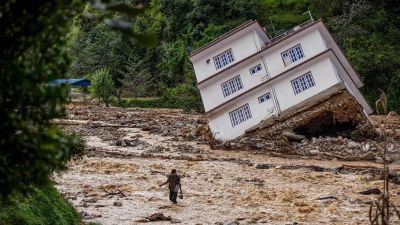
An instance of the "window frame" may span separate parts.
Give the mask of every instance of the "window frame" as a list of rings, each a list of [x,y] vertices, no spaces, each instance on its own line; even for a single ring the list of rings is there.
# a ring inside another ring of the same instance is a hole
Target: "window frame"
[[[224,98],[225,98],[243,89],[244,87],[243,83],[241,79],[240,75],[238,75],[222,83],[221,84],[221,88]],[[238,83],[235,82],[237,79]]]
[[[266,102],[271,99],[271,93],[269,92],[266,93],[258,97],[258,100],[259,104],[265,103]],[[262,103],[261,100],[262,99],[264,98],[262,97],[267,97],[268,95],[268,98],[264,100],[263,101]]]
[[[261,72],[263,68],[262,67],[261,63],[259,63],[259,64],[249,69],[250,75],[254,75],[258,73],[260,70]],[[253,73],[252,72],[253,69],[257,69],[258,67],[261,69],[257,70]]]
[[[281,52],[281,58],[285,66],[285,67],[298,61],[304,58],[305,58],[305,54],[303,48],[302,50],[302,46],[300,43],[292,47],[285,50],[286,51]],[[294,54],[299,54],[299,53],[298,49],[295,48],[300,47],[302,57],[301,57],[294,61],[292,61],[291,54],[290,55],[290,50],[293,50],[294,52]],[[289,57],[290,61],[291,62],[286,62],[285,59],[286,58],[282,55],[286,54],[287,52],[287,57]]]
[[[312,71],[309,71],[292,80],[291,81],[292,88],[295,96],[311,88],[316,86],[316,83],[311,72]]]
[[[234,62],[235,60],[235,58],[232,50],[231,48],[213,57],[214,65],[217,71],[218,70],[219,70]]]
[[[229,117],[233,128],[244,122],[252,118],[253,118],[249,104],[250,103],[247,103],[243,105],[230,112],[229,113]]]

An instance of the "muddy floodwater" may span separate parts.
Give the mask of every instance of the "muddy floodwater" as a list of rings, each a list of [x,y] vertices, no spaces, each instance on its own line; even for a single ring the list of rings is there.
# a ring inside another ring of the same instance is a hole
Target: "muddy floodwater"
[[[154,224],[301,224],[368,224],[368,212],[370,202],[378,199],[378,195],[364,195],[359,192],[375,188],[383,189],[381,177],[371,172],[383,167],[379,164],[359,161],[351,162],[334,160],[322,161],[299,157],[274,157],[264,152],[212,150],[201,138],[199,132],[188,135],[197,126],[204,126],[204,118],[200,115],[191,115],[175,110],[149,110],[125,109],[77,106],[70,106],[68,110],[68,119],[56,121],[69,130],[74,130],[82,134],[86,142],[87,153],[83,158],[70,162],[66,171],[54,175],[58,190],[65,195],[82,214],[84,222],[95,222],[105,225],[121,225],[149,223]],[[183,199],[178,199],[178,205],[171,204],[168,199],[168,190],[166,186],[160,188],[158,185],[166,181],[166,175],[175,167],[181,176]],[[396,206],[400,205],[399,185],[390,183],[391,202]],[[147,222],[145,218],[155,213],[160,213],[172,217],[172,221]],[[400,168],[395,161],[391,168],[394,174]],[[398,220],[392,215],[393,224],[400,224]]]

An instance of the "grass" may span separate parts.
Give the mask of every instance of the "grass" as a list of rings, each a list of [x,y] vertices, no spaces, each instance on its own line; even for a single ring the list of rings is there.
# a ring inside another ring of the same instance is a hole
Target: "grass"
[[[78,213],[69,202],[68,202],[60,195],[52,184],[50,184],[43,187],[33,188],[32,193],[24,197],[13,197],[9,202],[2,206],[0,206],[0,225],[51,225],[55,224],[60,225],[69,225],[80,224],[80,217]]]

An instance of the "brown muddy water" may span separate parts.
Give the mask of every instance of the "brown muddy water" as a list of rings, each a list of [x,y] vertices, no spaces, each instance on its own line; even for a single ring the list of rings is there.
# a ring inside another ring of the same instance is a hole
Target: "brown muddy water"
[[[157,212],[173,218],[173,221],[147,222],[151,224],[169,224],[173,223],[188,224],[369,224],[368,219],[369,202],[379,199],[377,195],[363,195],[358,192],[374,188],[382,188],[380,177],[370,172],[370,168],[381,168],[381,165],[369,162],[320,161],[303,158],[294,159],[273,157],[257,152],[211,150],[204,142],[197,140],[190,141],[177,137],[176,131],[167,127],[180,121],[182,128],[191,124],[187,121],[199,120],[200,115],[190,115],[174,110],[148,110],[101,108],[69,108],[68,120],[57,121],[68,129],[77,131],[84,136],[87,146],[87,153],[83,158],[70,162],[67,171],[53,175],[59,189],[83,215],[84,222],[95,222],[105,225],[143,224],[145,218]],[[166,181],[166,176],[175,167],[182,178],[183,196],[176,206],[169,202],[167,186],[160,188],[158,185]],[[400,205],[399,185],[390,183],[391,201],[395,206]],[[159,127],[160,132],[150,132],[146,128],[149,123]],[[128,117],[115,118],[115,115],[129,115],[135,120],[131,124],[126,122]],[[342,170],[344,164],[349,167],[366,168],[355,170]],[[391,167],[395,173],[399,168],[396,164]],[[400,222],[392,215],[393,225]],[[317,199],[325,196],[335,197],[322,200]],[[159,115],[159,122],[155,121],[155,115]],[[107,115],[115,119],[110,120]]]

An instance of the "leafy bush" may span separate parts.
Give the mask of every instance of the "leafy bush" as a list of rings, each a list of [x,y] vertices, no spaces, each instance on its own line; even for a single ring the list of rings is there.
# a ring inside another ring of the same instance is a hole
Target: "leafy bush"
[[[92,82],[90,88],[90,90],[94,96],[95,96],[102,100],[106,105],[107,106],[109,106],[111,96],[115,93],[115,85],[111,75],[110,74],[108,69],[103,68],[95,71],[93,74],[89,75],[90,78]]]
[[[80,224],[80,217],[72,205],[65,200],[57,191],[53,186],[53,184],[49,184],[41,187],[32,188],[29,195],[22,197],[13,197],[7,205],[0,206],[0,224],[5,225],[51,225],[55,224],[60,225],[74,225]]]
[[[164,104],[169,108],[180,108],[186,111],[193,111],[202,112],[204,111],[201,100],[200,94],[198,90],[195,86],[187,84],[181,84],[173,88],[168,88],[165,92],[162,99],[163,99]]]

